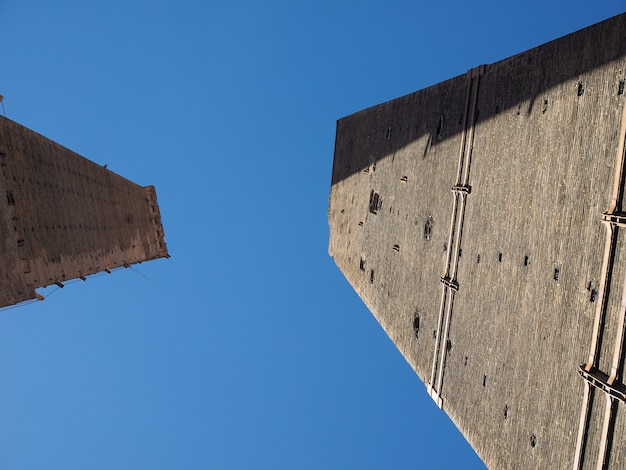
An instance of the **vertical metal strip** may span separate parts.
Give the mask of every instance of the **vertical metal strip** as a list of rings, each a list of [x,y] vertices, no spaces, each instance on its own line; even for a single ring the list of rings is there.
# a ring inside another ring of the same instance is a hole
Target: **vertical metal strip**
[[[575,470],[581,470],[583,461],[583,451],[587,433],[591,398],[594,391],[588,381],[585,382],[583,401],[579,423],[578,435],[577,436],[575,456],[573,468]]]
[[[439,351],[441,336],[441,332],[445,311],[447,299],[447,287],[442,283],[442,290],[436,334],[430,381],[427,385],[428,392],[434,398],[433,393],[438,393],[433,387],[437,375]],[[470,106],[471,86],[471,78],[468,71],[467,78],[467,84],[465,105],[465,109],[463,114],[461,142],[459,154],[459,160],[457,168],[457,182],[461,176],[463,155],[465,147],[468,112]],[[457,209],[457,194],[453,192],[453,207],[447,247],[451,247]],[[451,258],[451,249],[447,249],[444,278],[448,277]]]
[[[484,65],[471,70],[466,74],[467,82],[466,101],[462,124],[462,133],[456,179],[456,183],[453,187],[453,206],[447,248],[445,271],[442,281],[442,292],[438,320],[436,337],[430,381],[427,385],[428,392],[438,405],[442,408],[442,401],[440,396],[443,379],[443,372],[447,351],[447,346],[454,296],[454,287],[457,272],[463,222],[467,192],[460,192],[455,189],[461,187],[467,187],[469,180],[469,172],[476,114],[476,105],[478,94],[478,81],[485,69]]]
[[[609,433],[612,425],[612,421],[613,409],[615,405],[615,400],[609,394],[605,394],[606,399],[605,412],[601,433],[601,437],[599,451],[596,468],[598,470],[607,470],[608,460],[609,460],[608,449],[609,449],[608,444]]]
[[[601,279],[599,289],[600,298],[596,309],[589,356],[584,369],[588,372],[595,368],[600,349],[610,289],[610,280],[613,271],[618,229],[617,225],[609,222],[605,218],[606,236],[605,247],[601,271]],[[606,215],[612,215],[620,212],[624,193],[623,182],[626,158],[625,150],[626,140],[626,106],[623,102],[622,114],[616,161],[612,197]],[[573,469],[580,470],[582,465],[585,452],[590,410],[590,401],[594,392],[591,388],[590,384],[586,381],[580,418]],[[608,445],[612,422],[612,418],[616,402],[607,392],[606,397],[605,414],[600,439],[600,448],[597,463],[597,470],[603,470],[608,463]],[[611,373],[607,383],[612,386],[617,377],[623,350],[624,330],[624,318],[626,307],[626,279],[625,279],[618,330],[616,334],[614,354]]]
[[[459,163],[459,170],[457,182],[457,186],[467,186],[469,183],[469,169],[471,161],[475,121],[476,121],[476,107],[478,96],[479,82],[479,78],[483,71],[482,66],[477,69],[474,69],[468,73],[470,83],[473,83],[473,89],[469,108],[467,132],[463,144],[464,148],[460,152],[461,156]],[[457,203],[458,214],[456,218],[454,245],[450,247],[452,261],[448,276],[451,280],[456,280],[461,242],[464,215],[467,193],[463,192],[462,193],[454,192]],[[447,353],[447,341],[449,336],[449,332],[454,296],[454,292],[450,292],[444,325],[444,332],[443,339],[444,343],[441,347],[441,356],[438,381],[437,382],[437,390],[440,394],[443,380],[443,371]]]

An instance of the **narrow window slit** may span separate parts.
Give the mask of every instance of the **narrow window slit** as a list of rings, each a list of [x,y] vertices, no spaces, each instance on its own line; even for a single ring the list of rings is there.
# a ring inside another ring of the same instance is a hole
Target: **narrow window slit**
[[[429,241],[431,237],[431,234],[433,226],[433,221],[432,217],[429,216],[426,221],[424,227],[424,231],[423,235],[425,240]]]
[[[419,337],[420,318],[419,315],[418,311],[416,310],[414,317],[413,324],[413,329],[416,339],[420,338]]]
[[[443,131],[443,123],[444,117],[442,114],[439,118],[436,130],[436,134],[437,138],[441,138]]]
[[[369,212],[375,215],[376,215],[381,208],[382,206],[382,199],[378,193],[373,190],[372,190],[370,194],[369,208]]]

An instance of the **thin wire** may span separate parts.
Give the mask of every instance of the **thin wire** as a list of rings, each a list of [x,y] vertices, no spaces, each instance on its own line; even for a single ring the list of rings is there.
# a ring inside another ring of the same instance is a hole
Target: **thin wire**
[[[57,287],[56,288],[44,297],[44,298],[48,298],[58,290],[61,288]]]
[[[128,267],[135,272],[141,276],[148,280],[150,280],[150,278],[136,270],[136,269],[129,265]]]
[[[1,309],[0,308],[0,312],[2,312],[25,306],[40,301],[37,299],[32,299],[27,301],[23,302],[10,306],[5,307]]]
[[[14,305],[0,308],[0,312],[11,310],[17,308],[23,307],[36,302],[42,301],[38,299],[31,299]],[[61,288],[57,286],[56,288],[46,295],[40,294],[44,300],[48,298],[59,290]],[[78,278],[74,278],[63,282],[64,286],[70,285],[76,283],[81,279]],[[150,281],[150,278],[129,265],[128,268],[129,268],[142,277]],[[91,278],[99,277],[108,273],[101,271],[88,276]],[[121,269],[122,266],[111,269],[112,271]]]

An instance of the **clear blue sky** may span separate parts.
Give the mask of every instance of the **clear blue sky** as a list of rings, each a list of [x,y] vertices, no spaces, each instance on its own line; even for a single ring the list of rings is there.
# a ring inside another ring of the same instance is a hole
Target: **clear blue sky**
[[[336,119],[454,76],[480,64],[493,62],[622,12],[620,1],[332,1],[138,1],[0,0],[0,87],[8,117],[143,185],[156,185],[171,257],[135,267],[149,280],[128,269],[69,285],[41,302],[0,312],[0,470],[70,469],[476,469],[484,467],[442,411],[437,409],[416,377],[327,255],[327,211]]]

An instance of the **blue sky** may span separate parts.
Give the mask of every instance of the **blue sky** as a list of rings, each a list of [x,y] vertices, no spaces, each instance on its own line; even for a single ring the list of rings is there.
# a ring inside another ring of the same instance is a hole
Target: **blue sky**
[[[327,255],[327,209],[336,119],[457,75],[479,64],[493,62],[622,12],[620,1],[503,2],[327,1],[88,1],[0,0],[0,85],[7,116],[138,183],[156,185],[171,257],[116,272],[69,284],[62,290],[45,289],[46,301],[0,312],[0,469],[168,469],[485,468],[443,412],[437,409],[419,381]]]

